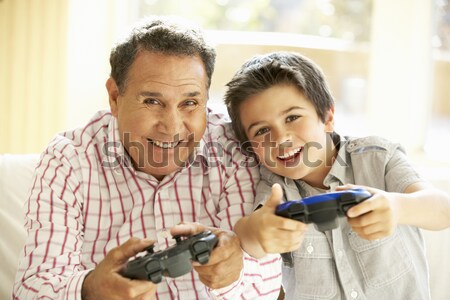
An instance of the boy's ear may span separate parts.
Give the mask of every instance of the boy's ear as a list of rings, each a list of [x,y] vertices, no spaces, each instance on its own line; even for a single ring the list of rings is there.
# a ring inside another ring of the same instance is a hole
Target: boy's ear
[[[106,88],[109,96],[109,100],[110,108],[111,112],[114,117],[117,117],[118,113],[118,105],[117,101],[119,96],[119,92],[117,84],[116,84],[114,79],[110,77],[106,82]]]
[[[331,107],[327,114],[325,122],[325,132],[331,133],[334,132],[334,107],[335,106]]]

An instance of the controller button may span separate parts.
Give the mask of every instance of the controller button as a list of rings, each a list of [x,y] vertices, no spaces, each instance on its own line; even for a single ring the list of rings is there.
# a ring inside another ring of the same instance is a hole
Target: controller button
[[[346,204],[348,205],[343,205],[342,208],[342,210],[346,216],[348,210],[354,206],[353,204]]]
[[[203,241],[198,241],[193,244],[193,250],[197,253],[199,253],[204,252],[209,250],[207,242]]]
[[[145,268],[147,272],[147,273],[151,273],[156,272],[161,270],[161,266],[159,261],[157,260],[152,260],[146,264]]]
[[[209,255],[210,249],[209,251],[208,243],[204,241],[196,241],[192,246],[193,251],[195,256],[195,260],[196,260],[202,264],[204,264],[208,262],[209,260]]]
[[[154,272],[156,273],[149,274],[148,279],[149,277],[149,280],[156,284],[157,283],[161,282],[162,280],[162,273],[160,272]]]
[[[201,264],[206,264],[209,260],[209,252],[205,252],[201,253],[197,255],[196,256],[196,261],[197,261]]]

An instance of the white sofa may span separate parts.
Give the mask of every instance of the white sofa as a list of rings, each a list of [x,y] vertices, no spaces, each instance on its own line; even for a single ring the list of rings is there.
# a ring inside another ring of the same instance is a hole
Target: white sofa
[[[0,230],[1,234],[0,243],[0,299],[10,299],[19,254],[25,239],[25,231],[23,228],[23,214],[22,205],[27,196],[31,181],[34,168],[39,158],[38,154],[0,154]],[[435,232],[424,231],[427,245],[427,255],[430,267],[430,278],[433,300],[450,300],[450,229],[445,231]]]

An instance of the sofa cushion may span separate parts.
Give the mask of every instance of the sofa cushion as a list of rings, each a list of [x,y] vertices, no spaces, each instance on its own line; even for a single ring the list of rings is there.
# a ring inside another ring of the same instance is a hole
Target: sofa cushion
[[[2,154],[0,157],[0,228],[1,232],[0,247],[0,257],[2,268],[0,275],[0,299],[10,299],[19,255],[24,243],[26,234],[24,226],[23,204],[27,197],[31,186],[33,171],[39,159],[39,154]]]

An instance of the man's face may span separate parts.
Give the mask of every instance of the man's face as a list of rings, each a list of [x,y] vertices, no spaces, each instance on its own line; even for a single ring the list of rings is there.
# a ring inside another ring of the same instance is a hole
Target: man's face
[[[121,96],[113,79],[108,79],[107,86],[112,114],[118,119],[120,136],[125,148],[132,159],[135,169],[152,175],[160,180],[167,175],[182,167],[202,137],[206,127],[207,77],[202,60],[197,56],[174,56],[140,50],[129,70],[124,92]]]

